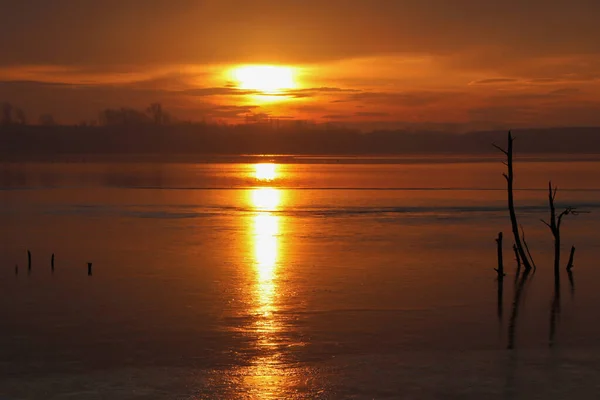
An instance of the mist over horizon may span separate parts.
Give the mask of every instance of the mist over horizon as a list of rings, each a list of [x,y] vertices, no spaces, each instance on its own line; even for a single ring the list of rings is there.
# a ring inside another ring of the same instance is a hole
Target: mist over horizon
[[[0,126],[0,154],[5,161],[50,160],[81,156],[122,156],[134,161],[152,156],[157,160],[170,160],[187,159],[200,161],[204,157],[242,155],[326,155],[338,156],[399,155],[475,156],[498,155],[492,144],[505,142],[507,130],[476,131],[459,133],[438,130],[398,129],[383,129],[366,131],[351,127],[312,123],[305,121],[268,121],[233,125],[201,123],[180,123],[156,124],[147,120],[95,125],[33,125],[17,124]],[[510,130],[517,138],[518,154],[531,155],[587,155],[600,154],[600,127],[564,127],[560,128],[523,129]]]

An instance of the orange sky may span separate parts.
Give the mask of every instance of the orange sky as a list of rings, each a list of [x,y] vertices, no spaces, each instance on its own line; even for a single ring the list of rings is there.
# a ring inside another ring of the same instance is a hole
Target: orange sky
[[[0,101],[9,101],[25,109],[31,121],[48,112],[64,123],[93,119],[101,108],[127,106],[139,108],[158,100],[179,119],[242,122],[247,114],[267,114],[274,117],[332,121],[373,126],[459,126],[465,129],[532,126],[600,125],[600,0],[515,1],[441,0],[287,0],[205,0],[121,0],[87,1],[67,0],[25,0],[3,4],[0,18]],[[277,96],[256,96],[257,90],[241,88],[230,73],[233,67],[246,64],[288,65],[294,70],[295,87],[278,91]]]

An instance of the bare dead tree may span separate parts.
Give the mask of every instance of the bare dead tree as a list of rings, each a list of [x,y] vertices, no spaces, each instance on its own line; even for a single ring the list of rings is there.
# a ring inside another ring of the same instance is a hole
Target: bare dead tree
[[[502,173],[507,182],[508,206],[514,240],[518,252],[523,264],[524,268],[528,271],[532,269],[532,265],[533,263],[527,255],[520,237],[519,228],[514,205],[513,186],[514,179],[513,166],[513,143],[514,139],[510,131],[508,133],[508,144],[506,150],[494,144],[493,146],[506,155],[507,161],[502,163],[507,166],[507,173]]]
[[[560,314],[561,309],[560,290],[560,263],[561,243],[560,228],[564,217],[571,214],[576,215],[577,213],[576,209],[572,207],[568,207],[557,215],[556,209],[554,204],[558,188],[553,186],[550,180],[548,186],[548,198],[550,213],[550,222],[543,220],[542,221],[551,231],[554,238],[554,295],[551,308],[550,319],[550,331],[549,344],[552,348],[554,344],[557,320]],[[571,254],[567,270],[570,272],[569,264],[572,267],[572,259],[574,256],[574,245],[571,250]],[[571,284],[571,289],[573,294],[574,286],[572,278],[572,274],[569,274],[569,280]]]
[[[570,214],[576,215],[577,213],[576,209],[572,207],[568,207],[557,216],[554,202],[555,200],[558,188],[552,186],[551,180],[548,185],[548,197],[550,212],[550,223],[542,219],[541,221],[550,229],[554,239],[554,267],[555,279],[558,279],[560,272],[559,273],[560,265],[560,250],[561,242],[560,229],[563,217],[564,217]]]

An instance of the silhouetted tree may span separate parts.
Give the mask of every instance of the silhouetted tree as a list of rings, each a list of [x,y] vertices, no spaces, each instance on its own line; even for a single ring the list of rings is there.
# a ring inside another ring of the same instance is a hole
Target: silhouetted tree
[[[144,113],[140,111],[130,108],[121,108],[119,109],[106,109],[101,112],[99,116],[100,124],[105,125],[138,125],[147,124],[151,122],[148,116]]]
[[[508,145],[506,150],[494,144],[496,148],[506,155],[507,161],[502,163],[507,166],[507,173],[503,174],[507,182],[508,206],[512,229],[513,234],[516,247],[521,260],[526,270],[531,270],[534,261],[526,253],[519,231],[519,226],[516,215],[514,203],[513,188],[514,177],[513,170],[513,143],[514,139],[510,131],[508,133]]]
[[[11,103],[7,102],[6,102],[2,104],[2,110],[0,122],[3,125],[12,125],[13,121],[13,107]]]
[[[162,104],[158,103],[153,103],[145,110],[150,116],[153,121],[156,125],[165,125],[170,123],[171,119],[170,115],[163,110]]]
[[[576,209],[572,207],[568,207],[557,216],[554,203],[558,187],[552,187],[552,182],[550,181],[548,185],[548,197],[550,212],[550,223],[542,219],[541,221],[550,229],[554,239],[554,267],[555,279],[558,279],[560,266],[560,250],[561,242],[560,229],[563,217],[571,214],[576,215],[577,213]]]
[[[0,125],[12,125],[16,124],[21,125],[26,125],[27,121],[25,113],[21,108],[15,106],[9,102],[2,103],[2,108],[0,116]]]
[[[15,106],[14,111],[14,119],[16,124],[21,125],[26,125],[27,123],[27,121],[26,116],[24,112],[21,108],[16,108]]]

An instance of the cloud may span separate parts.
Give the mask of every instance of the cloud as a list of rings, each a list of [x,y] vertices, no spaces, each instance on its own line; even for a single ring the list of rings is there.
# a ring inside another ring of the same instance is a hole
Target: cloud
[[[231,87],[210,87],[206,88],[201,88],[189,89],[178,92],[183,95],[198,96],[232,96],[249,95],[253,95],[262,94],[262,91],[252,90],[244,90]]]
[[[568,95],[577,94],[581,93],[581,90],[577,88],[560,88],[562,89],[557,89],[550,92],[549,93],[550,95],[561,96]]]
[[[349,115],[337,114],[329,114],[327,115],[323,115],[322,118],[325,119],[347,119],[351,117]]]
[[[234,118],[252,114],[259,107],[255,105],[244,106],[232,105],[218,105],[213,107],[201,108],[200,111],[205,115],[216,118]]]
[[[20,88],[43,88],[41,87],[50,88],[73,88],[82,87],[85,85],[80,85],[63,82],[42,82],[38,81],[16,80],[10,80],[8,81],[0,81],[0,86],[7,88],[13,87]]]
[[[354,115],[360,117],[385,117],[390,116],[390,113],[386,112],[355,112]]]
[[[422,107],[427,106],[456,97],[462,96],[465,93],[459,92],[414,91],[406,92],[366,92],[362,92],[353,94],[347,97],[347,100],[356,101],[367,103],[383,104],[406,107]]]
[[[541,91],[513,92],[496,94],[485,97],[490,101],[506,103],[508,105],[512,104],[513,107],[517,108],[525,102],[547,100],[552,99],[559,100],[563,100],[568,97],[570,97],[583,93],[579,88],[561,88],[556,90],[546,91]]]
[[[341,88],[333,87],[318,87],[316,88],[293,89],[282,91],[280,95],[283,96],[287,96],[295,98],[301,98],[314,97],[325,94],[350,93],[355,93],[360,92],[360,90],[354,89]]]
[[[518,80],[517,79],[509,78],[489,78],[491,79],[486,79],[475,81],[470,82],[469,84],[472,85],[481,85],[494,84],[511,83],[518,82]]]

